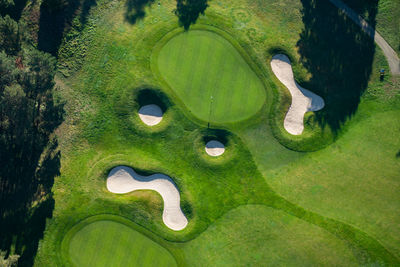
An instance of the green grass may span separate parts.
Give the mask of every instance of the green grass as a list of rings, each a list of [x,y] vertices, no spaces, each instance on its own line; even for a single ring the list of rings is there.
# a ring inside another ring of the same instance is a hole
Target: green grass
[[[380,0],[378,5],[377,24],[376,28],[382,35],[385,39],[397,53],[400,56],[400,2],[396,0]]]
[[[400,148],[399,134],[400,130],[400,110],[372,114],[366,118],[357,118],[346,133],[333,145],[326,149],[306,156],[297,162],[275,173],[266,173],[268,183],[281,195],[287,199],[317,213],[346,222],[366,231],[379,240],[400,258],[400,250],[398,245],[400,241],[400,227],[398,223],[400,216],[398,212],[400,201],[398,191],[400,187],[399,175],[400,171],[400,159],[395,157]]]
[[[177,30],[177,19],[172,12],[176,4],[175,0],[169,0],[146,10],[146,17],[133,26],[124,20],[124,3],[98,1],[89,18],[91,23],[65,46],[64,55],[74,55],[74,50],[85,51],[86,57],[76,61],[74,57],[62,57],[60,64],[69,78],[60,78],[59,97],[66,100],[66,121],[58,132],[62,158],[61,176],[55,180],[53,189],[55,202],[53,216],[49,221],[35,261],[35,266],[61,266],[66,263],[63,250],[65,237],[76,224],[89,217],[100,214],[112,214],[125,217],[135,223],[134,229],[158,243],[173,254],[179,266],[189,266],[196,260],[200,263],[207,263],[210,255],[218,260],[218,265],[232,265],[232,256],[240,263],[263,263],[258,259],[275,260],[272,248],[287,249],[288,262],[306,261],[317,264],[373,264],[400,265],[393,243],[397,240],[388,233],[397,233],[395,211],[399,206],[398,196],[392,193],[397,185],[393,177],[397,167],[395,155],[400,148],[395,134],[398,127],[398,93],[394,79],[379,83],[374,76],[357,113],[345,126],[336,143],[316,153],[301,153],[292,151],[281,145],[275,137],[270,122],[270,105],[285,105],[284,98],[274,98],[272,92],[286,93],[271,73],[269,66],[270,55],[281,48],[292,56],[296,80],[307,81],[307,73],[298,60],[296,45],[302,26],[299,1],[211,1],[205,16],[198,20],[206,28],[217,27],[226,35],[237,43],[229,42],[246,62],[256,66],[257,79],[268,85],[264,96],[266,103],[246,122],[226,124],[224,131],[206,129],[204,121],[197,120],[181,97],[154,70],[154,49],[167,34]],[[171,231],[162,223],[162,201],[158,194],[148,191],[117,195],[106,191],[105,180],[110,169],[121,164],[151,173],[162,172],[173,178],[181,193],[181,203],[189,220],[188,227],[180,232]],[[138,119],[137,111],[141,105],[140,92],[145,87],[158,96],[153,100],[165,104],[165,116],[159,126],[152,128],[147,127]],[[226,140],[226,153],[220,158],[211,159],[204,154],[204,139],[211,136]],[[238,253],[241,243],[254,249],[248,253]],[[386,64],[378,52],[374,68]],[[212,244],[222,244],[218,249],[220,255],[213,255]],[[371,131],[369,137],[359,138],[364,131]],[[334,174],[343,169],[344,180]],[[284,244],[289,237],[294,237],[290,246]],[[269,218],[276,223],[276,227],[269,227]],[[239,246],[222,246],[232,241]],[[344,259],[336,258],[337,254],[345,255]],[[389,136],[384,129],[393,129]],[[279,233],[288,238],[279,240]],[[276,194],[269,184],[284,197]],[[245,56],[236,45],[246,51]],[[340,180],[345,186],[336,186]],[[248,223],[253,227],[243,228]],[[367,201],[373,195],[373,201]]]
[[[126,225],[121,223],[110,220],[99,220],[87,224],[83,222],[75,226],[80,229],[75,231],[69,241],[69,257],[74,266],[160,266],[177,266],[176,262],[172,255],[164,248],[155,242]]]
[[[229,212],[219,219],[197,238],[184,246],[184,254],[189,266],[357,266],[357,261],[345,243],[319,227],[305,222],[282,212],[264,206],[254,205],[240,207]]]
[[[262,82],[246,61],[231,43],[218,34],[210,31],[200,30],[192,30],[188,32],[180,33],[170,39],[162,48],[158,56],[158,65],[160,73],[171,87],[195,116],[205,121],[220,123],[235,122],[249,118],[260,110],[265,101],[266,93]]]

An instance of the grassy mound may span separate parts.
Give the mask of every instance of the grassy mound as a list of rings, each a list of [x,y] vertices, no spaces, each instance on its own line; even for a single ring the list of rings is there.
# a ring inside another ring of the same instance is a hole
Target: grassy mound
[[[156,266],[177,266],[176,262],[172,255],[164,248],[155,242],[131,228],[127,224],[123,224],[112,220],[98,220],[88,224],[84,222],[77,225],[71,230],[73,233],[69,240],[68,254],[72,263],[76,266]]]
[[[240,207],[229,212],[213,224],[197,238],[186,245],[184,250],[188,266],[313,266],[352,266],[358,264],[346,243],[321,228],[298,219],[281,211],[258,205],[249,205]]]
[[[265,89],[261,81],[243,57],[229,41],[215,33],[203,30],[191,30],[191,31],[178,34],[168,41],[161,50],[158,56],[158,66],[161,74],[170,86],[183,101],[188,108],[199,118],[205,121],[220,123],[239,121],[251,117],[261,108],[265,101]]]

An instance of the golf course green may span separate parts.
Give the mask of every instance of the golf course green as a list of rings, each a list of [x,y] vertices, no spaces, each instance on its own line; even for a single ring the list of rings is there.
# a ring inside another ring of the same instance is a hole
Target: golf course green
[[[86,225],[73,234],[69,242],[69,256],[72,263],[76,266],[84,267],[88,266],[176,266],[176,262],[172,255],[164,248],[155,242],[124,224],[110,220],[99,220]],[[80,225],[74,226],[79,227]]]
[[[172,37],[163,47],[158,56],[158,66],[161,74],[172,89],[181,99],[194,115],[204,121],[219,123],[235,122],[251,117],[261,108],[265,101],[266,93],[262,82],[243,57],[231,43],[220,35],[211,31],[201,30],[192,30],[192,31],[180,33]]]

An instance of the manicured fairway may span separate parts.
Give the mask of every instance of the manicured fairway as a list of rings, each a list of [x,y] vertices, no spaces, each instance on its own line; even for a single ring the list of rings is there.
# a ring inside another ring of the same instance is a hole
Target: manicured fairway
[[[185,257],[189,266],[354,266],[358,264],[347,244],[323,229],[305,222],[281,211],[264,206],[254,205],[240,207],[229,212],[213,224],[196,239],[188,243],[185,249]]]
[[[158,57],[158,64],[160,73],[189,109],[199,118],[206,121],[221,123],[239,121],[254,115],[261,107],[265,100],[265,90],[261,81],[231,43],[219,35],[209,31],[194,30],[187,32],[181,33],[171,39],[161,50]]]
[[[118,222],[103,220],[105,221],[97,221],[85,226],[76,233],[70,240],[69,251],[70,258],[73,264],[80,267],[91,266],[176,266],[176,262],[170,253],[158,244],[141,234],[127,226]]]
[[[400,126],[400,111],[391,111],[372,115],[370,118],[364,119],[352,124],[350,129],[333,145],[328,148],[306,156],[301,160],[275,174],[266,172],[267,182],[280,194],[291,201],[314,212],[352,224],[380,240],[384,246],[396,255],[400,257],[400,212],[400,196],[399,192],[400,186],[400,158],[396,156],[400,148],[399,130]]]

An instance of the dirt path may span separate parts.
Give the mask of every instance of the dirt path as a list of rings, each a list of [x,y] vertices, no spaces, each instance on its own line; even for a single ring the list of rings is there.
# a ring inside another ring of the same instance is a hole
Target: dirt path
[[[374,39],[378,46],[382,49],[385,56],[386,57],[390,67],[391,73],[395,75],[400,75],[400,62],[399,58],[397,54],[393,49],[383,38],[379,33],[375,30],[359,15],[353,10],[340,0],[330,0],[330,2],[340,9],[351,19],[363,29],[363,31],[367,33],[370,37]]]

